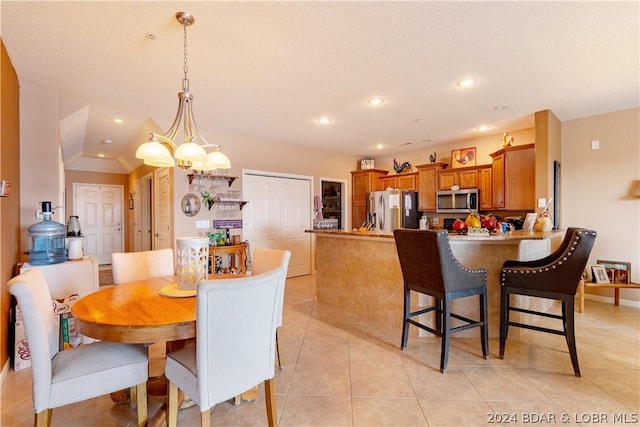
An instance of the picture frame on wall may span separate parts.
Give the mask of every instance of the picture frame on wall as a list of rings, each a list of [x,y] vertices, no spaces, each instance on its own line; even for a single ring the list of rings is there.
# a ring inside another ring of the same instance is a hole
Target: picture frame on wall
[[[476,166],[476,147],[469,147],[460,149],[452,150],[451,155],[451,167],[454,168]]]
[[[601,265],[592,265],[591,267],[593,280],[598,284],[606,284],[610,283],[605,267]]]
[[[596,263],[602,266],[605,270],[610,283],[625,284],[631,284],[631,264],[628,262],[617,261],[601,260],[597,260]]]

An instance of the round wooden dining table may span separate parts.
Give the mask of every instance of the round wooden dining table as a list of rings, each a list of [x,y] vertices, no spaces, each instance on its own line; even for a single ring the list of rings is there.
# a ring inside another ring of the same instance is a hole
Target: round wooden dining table
[[[149,344],[161,342],[169,342],[194,338],[196,333],[196,297],[173,298],[160,295],[160,290],[169,284],[176,282],[177,278],[168,276],[153,278],[109,287],[87,295],[75,302],[71,309],[78,332],[83,335],[101,340],[129,343]]]

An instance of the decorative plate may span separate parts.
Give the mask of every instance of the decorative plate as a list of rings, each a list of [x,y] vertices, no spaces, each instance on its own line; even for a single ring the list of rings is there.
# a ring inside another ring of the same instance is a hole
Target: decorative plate
[[[193,217],[199,213],[201,207],[201,203],[198,195],[193,193],[189,193],[183,197],[181,205],[182,210],[185,215],[189,217]]]

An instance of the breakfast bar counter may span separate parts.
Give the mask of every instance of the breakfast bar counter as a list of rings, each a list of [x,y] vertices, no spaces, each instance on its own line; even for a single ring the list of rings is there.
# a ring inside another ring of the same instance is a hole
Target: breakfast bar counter
[[[317,301],[339,308],[347,313],[392,327],[400,336],[403,314],[403,281],[393,235],[370,232],[331,230],[306,230],[315,236],[315,263],[317,275]],[[565,231],[539,232],[518,230],[511,232],[486,236],[449,235],[452,251],[461,264],[470,268],[486,268],[488,273],[489,315],[490,336],[499,337],[500,288],[499,276],[504,260],[530,260],[542,258],[560,246]],[[476,319],[478,311],[477,299],[470,298],[452,301],[452,311]],[[546,310],[552,305],[551,301],[529,298],[523,300],[524,307]],[[478,331],[462,331],[458,336],[476,336]],[[510,334],[518,335],[520,328],[513,328]],[[420,295],[421,305],[429,297]]]

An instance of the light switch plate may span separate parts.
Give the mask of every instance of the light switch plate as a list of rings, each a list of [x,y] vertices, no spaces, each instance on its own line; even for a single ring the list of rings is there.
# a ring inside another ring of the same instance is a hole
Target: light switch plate
[[[600,142],[599,140],[592,140],[591,143],[591,148],[592,150],[596,150],[600,148],[599,146]]]
[[[196,229],[208,229],[209,227],[209,221],[205,220],[197,220],[196,223]]]
[[[538,207],[541,208],[545,208],[547,203],[546,198],[539,198],[538,201]]]

